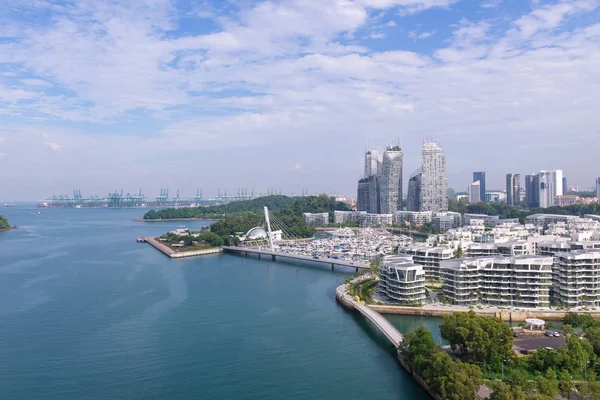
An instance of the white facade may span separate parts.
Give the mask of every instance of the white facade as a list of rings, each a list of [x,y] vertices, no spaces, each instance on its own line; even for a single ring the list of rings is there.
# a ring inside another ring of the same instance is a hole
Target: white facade
[[[390,146],[383,152],[383,160],[379,174],[380,182],[380,212],[383,214],[391,214],[402,209],[402,174],[403,154],[400,146]]]
[[[414,246],[402,247],[399,248],[399,254],[402,253],[412,255],[415,264],[423,265],[425,272],[427,281],[438,281],[440,278],[439,267],[441,261],[451,259],[454,253],[453,249],[441,246],[433,247],[425,245],[412,245]]]
[[[329,224],[329,213],[325,212],[326,213],[303,213],[303,218],[307,226],[324,226]]]
[[[425,283],[425,273],[422,266],[413,263],[410,256],[385,256],[381,261],[379,269],[380,280],[378,286],[378,292],[386,297],[394,303],[403,304],[423,304],[426,298]]]
[[[570,307],[587,306],[600,306],[600,250],[577,250],[569,253],[562,253],[557,255],[554,267],[554,275],[553,294],[556,300]]]
[[[361,227],[376,227],[391,226],[393,222],[393,214],[373,214],[367,213],[361,215],[361,219],[360,224]]]
[[[407,211],[397,211],[394,215],[394,221],[393,221],[395,225],[402,226],[407,224],[412,225],[423,225],[431,222],[433,217],[433,213],[428,211],[427,212]]]
[[[487,304],[533,308],[542,307],[548,307],[550,303],[550,288],[552,284],[552,257],[521,256],[507,257],[495,256],[470,259],[460,259],[441,262],[440,270],[443,284],[443,295],[455,304],[475,304],[481,302]]]
[[[423,142],[422,155],[421,180],[421,192],[420,211],[425,211],[442,212],[448,210],[447,183],[447,177],[446,160],[444,152],[440,145],[430,140]]]
[[[432,218],[432,229],[437,232],[445,232],[451,229],[455,229],[461,226],[462,219],[462,215],[460,213],[452,212],[440,212],[436,213]]]
[[[465,226],[466,225],[472,225],[473,220],[482,220],[485,226],[494,226],[499,220],[499,216],[491,216],[483,214],[473,214],[465,213],[463,216]]]
[[[556,170],[548,171],[542,170],[537,174],[539,181],[539,207],[546,208],[554,205],[556,196],[560,196],[563,195],[562,181],[563,175],[562,170]]]
[[[334,213],[334,223],[338,224],[342,224],[348,222],[360,223],[361,219],[368,213],[365,211],[337,211],[337,209]]]
[[[481,198],[481,183],[479,180],[470,184],[468,188],[468,199],[469,203],[477,203],[483,201]]]
[[[378,150],[367,150],[365,153],[365,166],[364,177],[367,178],[373,175],[377,175],[378,171],[378,167],[380,156]]]

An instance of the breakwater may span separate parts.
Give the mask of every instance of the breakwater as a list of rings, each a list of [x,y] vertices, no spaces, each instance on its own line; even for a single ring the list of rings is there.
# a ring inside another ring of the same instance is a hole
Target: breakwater
[[[144,242],[149,244],[153,247],[161,252],[171,258],[181,258],[199,256],[214,254],[222,253],[222,248],[215,248],[199,250],[194,250],[178,252],[173,250],[167,246],[160,242],[154,238],[150,237],[137,238],[137,242]]]

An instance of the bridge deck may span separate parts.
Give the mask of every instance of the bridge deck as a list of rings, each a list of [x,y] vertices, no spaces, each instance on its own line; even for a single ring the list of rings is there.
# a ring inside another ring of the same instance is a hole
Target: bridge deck
[[[370,265],[362,262],[341,260],[342,259],[326,258],[318,257],[318,258],[296,254],[279,252],[273,252],[267,249],[262,249],[250,248],[235,246],[223,246],[224,251],[240,253],[246,253],[271,256],[280,257],[284,257],[292,259],[322,263],[330,265],[342,266],[360,269],[370,269]]]

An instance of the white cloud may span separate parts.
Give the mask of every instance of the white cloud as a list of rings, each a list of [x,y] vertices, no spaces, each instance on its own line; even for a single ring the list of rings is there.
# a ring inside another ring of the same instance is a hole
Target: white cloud
[[[579,13],[593,10],[598,7],[598,0],[564,0],[554,4],[546,4],[534,10],[530,13],[518,19],[515,23],[522,37],[528,38],[540,31],[555,29],[569,16]]]
[[[553,33],[572,15],[594,9],[594,1],[572,1],[540,6],[514,21],[514,28],[504,33],[493,21],[460,21],[445,44],[428,51],[406,51],[402,43],[376,43],[394,50],[374,51],[359,41],[372,32],[374,38],[395,22],[386,22],[389,14],[452,5],[453,1],[413,1],[387,0],[341,1],[294,0],[260,3],[234,16],[216,18],[222,28],[206,34],[182,36],[172,33],[177,23],[168,1],[137,0],[123,3],[82,2],[56,16],[51,24],[24,29],[22,39],[0,44],[0,61],[15,66],[0,77],[0,115],[20,122],[9,131],[1,129],[3,153],[10,154],[11,169],[26,163],[12,154],[25,154],[29,142],[37,147],[26,159],[49,157],[50,151],[60,153],[51,160],[61,165],[63,173],[94,173],[93,168],[78,167],[86,158],[101,166],[107,177],[95,177],[100,181],[121,178],[121,171],[106,161],[121,157],[146,167],[164,155],[178,165],[214,155],[223,165],[224,174],[235,175],[224,162],[226,149],[251,147],[258,164],[269,157],[280,157],[280,165],[298,164],[335,173],[335,165],[353,165],[357,143],[385,143],[400,135],[407,153],[406,169],[416,168],[409,152],[417,152],[421,135],[430,133],[445,141],[452,175],[474,168],[460,154],[476,154],[482,164],[497,155],[496,168],[501,169],[516,146],[547,140],[558,144],[565,133],[582,141],[595,139],[594,127],[600,123],[594,100],[600,89],[598,66],[600,24]],[[80,123],[82,128],[56,132],[52,127],[57,118]],[[425,25],[408,34],[416,40],[442,34]],[[563,164],[584,162],[594,151],[583,148],[577,160],[556,156]],[[335,155],[320,157],[315,142],[323,149],[342,147]],[[519,160],[519,168],[532,168],[536,149],[530,158]],[[46,118],[43,125],[30,122],[35,118]],[[61,95],[49,94],[60,88],[66,90]],[[266,149],[277,149],[267,155],[260,152]]]
[[[372,39],[381,39],[385,38],[386,35],[383,33],[373,33],[368,36]]]

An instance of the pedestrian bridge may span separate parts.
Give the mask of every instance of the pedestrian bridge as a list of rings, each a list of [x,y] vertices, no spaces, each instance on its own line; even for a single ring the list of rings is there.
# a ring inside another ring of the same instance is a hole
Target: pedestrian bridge
[[[403,339],[403,335],[385,318],[379,313],[361,302],[358,302],[346,293],[346,284],[336,287],[336,298],[344,305],[348,308],[352,308],[358,311],[375,325],[390,341],[395,347],[399,347]]]

